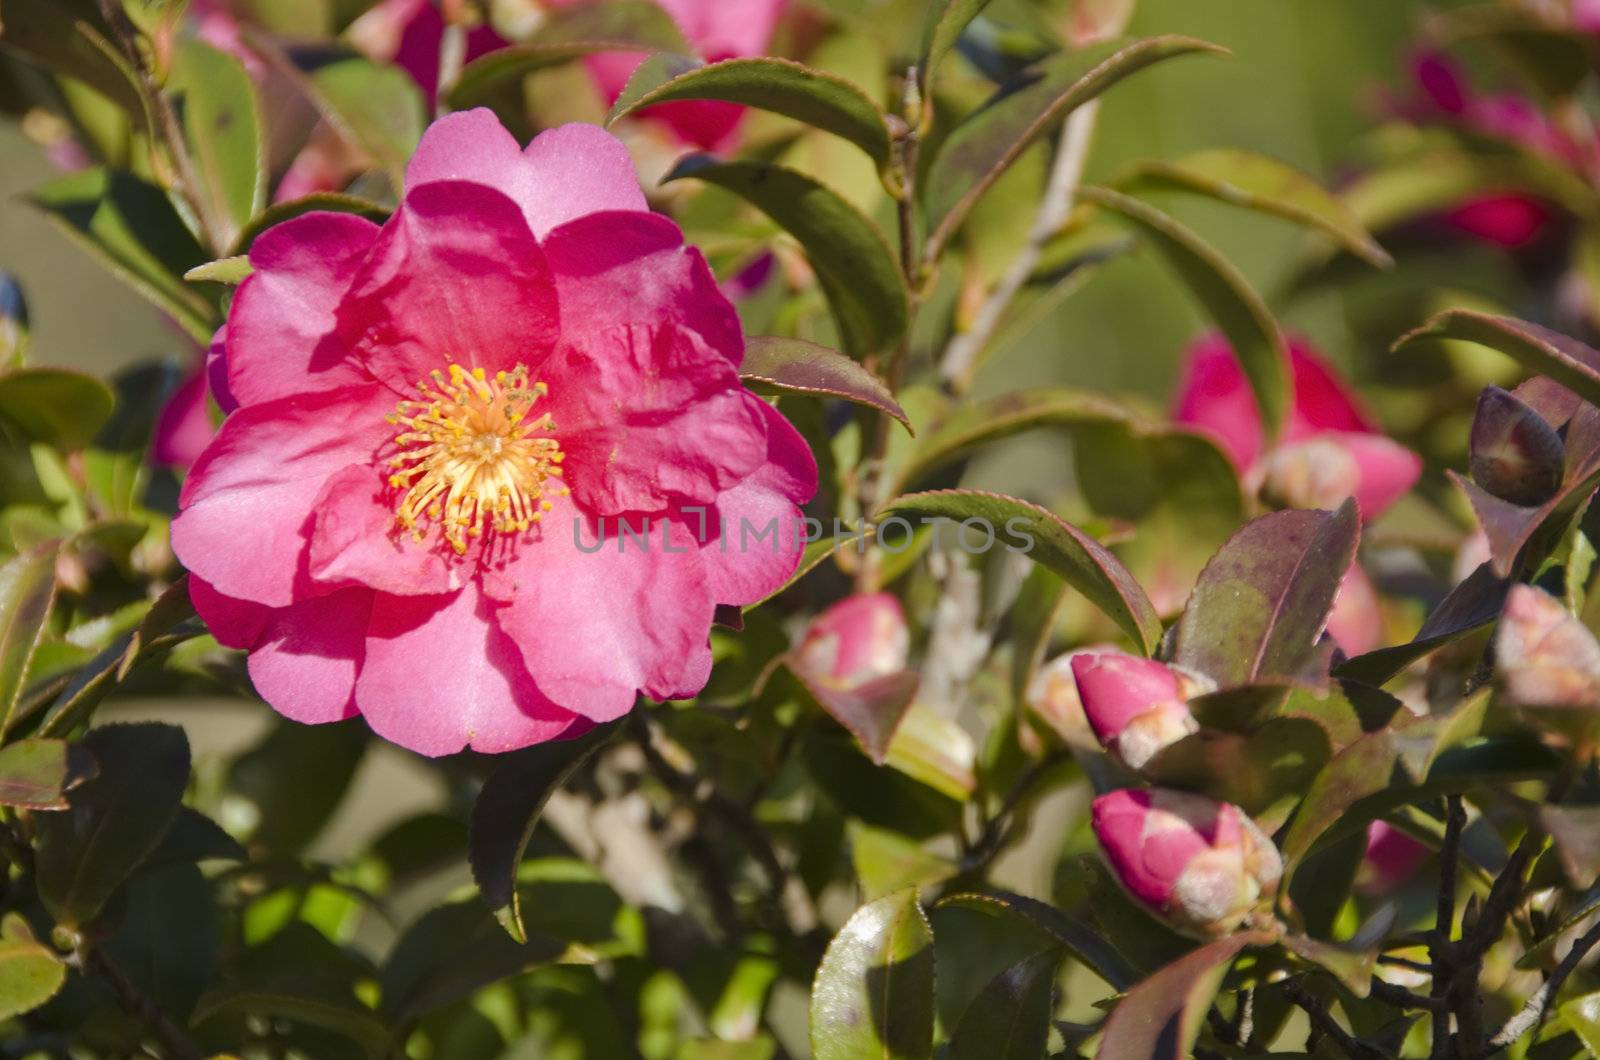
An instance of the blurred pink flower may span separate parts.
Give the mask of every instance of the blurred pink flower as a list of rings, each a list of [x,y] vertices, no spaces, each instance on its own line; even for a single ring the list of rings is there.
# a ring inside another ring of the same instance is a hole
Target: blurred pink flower
[[[1476,198],[1450,210],[1445,215],[1447,222],[1459,230],[1478,239],[1509,249],[1516,249],[1534,242],[1546,229],[1555,216],[1552,210],[1539,200],[1520,194],[1510,192]]]
[[[1342,578],[1325,630],[1347,657],[1355,657],[1377,649],[1383,645],[1383,617],[1378,595],[1370,579],[1357,563],[1353,563]]]
[[[1600,709],[1600,643],[1586,625],[1570,612],[1560,599],[1532,585],[1518,584],[1510,588],[1494,640],[1495,674],[1507,705],[1589,710]]]
[[[542,133],[524,151],[487,110],[468,110],[433,124],[410,163],[402,203],[384,227],[351,215],[312,212],[272,228],[251,245],[252,273],[235,293],[224,341],[227,384],[238,405],[188,475],[173,528],[173,548],[189,569],[194,603],[220,642],[247,650],[255,687],[283,715],[315,724],[362,714],[379,736],[427,755],[508,750],[567,735],[629,711],[639,693],[663,700],[696,694],[710,674],[709,629],[716,606],[753,602],[786,580],[801,556],[798,507],[815,489],[816,465],[797,431],[737,379],[744,344],[737,318],[701,258],[669,219],[648,211],[625,147],[595,126],[568,125]],[[780,531],[751,545],[742,527]]]
[[[213,399],[224,414],[237,407],[227,387],[225,362],[222,357],[225,334],[225,326],[214,336],[202,365],[179,384],[160,409],[153,429],[151,457],[155,463],[186,470],[197,460],[216,432],[208,398]]]
[[[1163,749],[1200,729],[1187,704],[1188,697],[1209,690],[1205,683],[1156,661],[1114,651],[1076,654],[1071,665],[1083,711],[1098,740],[1132,769],[1139,770]]]
[[[1371,896],[1386,895],[1404,885],[1429,857],[1429,849],[1420,842],[1383,821],[1372,821],[1367,832],[1367,842],[1364,859],[1358,871],[1356,886],[1361,893]]]
[[[438,92],[441,63],[441,49],[446,23],[436,0],[382,0],[354,21],[346,32],[353,44],[371,58],[394,63],[408,72],[431,104]],[[477,25],[466,31],[464,64],[509,44],[487,25]]]
[[[852,596],[831,606],[813,621],[796,651],[794,663],[809,679],[829,688],[851,690],[907,669],[910,639],[903,610],[897,598],[891,593],[879,592]]]
[[[1091,806],[1092,827],[1112,873],[1135,900],[1178,927],[1204,936],[1230,933],[1274,894],[1282,874],[1281,858],[1271,841],[1240,808],[1198,795],[1162,789],[1124,789],[1097,797]]]

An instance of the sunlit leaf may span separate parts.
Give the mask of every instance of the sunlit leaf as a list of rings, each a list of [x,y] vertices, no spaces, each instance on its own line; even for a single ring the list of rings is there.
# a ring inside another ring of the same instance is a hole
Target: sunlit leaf
[[[79,450],[88,445],[111,418],[115,403],[114,395],[107,385],[91,375],[66,369],[37,367],[19,369],[0,376],[0,415],[14,425],[23,436],[66,452]]]
[[[1512,358],[1529,371],[1546,376],[1594,404],[1600,404],[1600,352],[1575,339],[1531,322],[1464,309],[1450,309],[1436,315],[1422,326],[1404,335],[1393,344],[1396,351],[1429,341],[1454,340],[1476,343],[1496,350]]]
[[[265,129],[253,83],[239,60],[197,39],[183,39],[176,48],[170,89],[181,95],[185,138],[199,177],[199,193],[205,196],[214,217],[227,221],[227,230],[217,233],[224,244],[231,243],[239,231],[266,203],[266,150]]]
[[[6,1020],[36,1008],[52,998],[60,989],[66,979],[66,968],[59,958],[46,947],[35,941],[9,938],[0,940],[0,1019]]]
[[[740,377],[754,388],[780,392],[835,397],[880,410],[896,418],[911,432],[911,422],[884,382],[856,361],[827,347],[799,339],[775,337],[751,337],[746,340],[745,356],[740,368]]]
[[[1188,1055],[1229,964],[1246,946],[1268,942],[1267,937],[1240,934],[1213,941],[1167,965],[1129,990],[1117,1003],[1106,1024],[1096,1057],[1100,1060],[1140,1057],[1146,1060],[1180,1060]]]
[[[12,558],[0,567],[0,734],[10,729],[27,679],[32,660],[46,629],[46,622],[56,594],[56,563],[60,548],[60,541],[51,541]]]
[[[1055,973],[1060,961],[1059,952],[1046,951],[1011,966],[994,978],[973,1001],[953,1031],[947,1055],[948,1060],[1035,1060],[1044,1054],[1049,1033]]]
[[[914,889],[905,889],[860,907],[830,943],[817,971],[811,998],[810,1034],[814,1060],[858,1060],[867,1056],[891,1060],[926,1060],[931,1057],[934,1019],[934,952],[931,931]]]
[[[82,748],[59,740],[41,739],[24,739],[0,749],[0,804],[35,810],[64,810],[70,808],[66,793],[94,775],[98,768],[92,756]]]
[[[96,26],[72,5],[61,0],[6,0],[0,8],[0,45],[19,53],[31,61],[77,79],[117,105],[143,129],[151,128],[149,105],[138,78],[122,53],[101,34]]]
[[[938,67],[955,46],[970,23],[988,4],[990,0],[939,0],[930,6],[925,27],[921,63],[918,71],[924,97],[928,97]]]

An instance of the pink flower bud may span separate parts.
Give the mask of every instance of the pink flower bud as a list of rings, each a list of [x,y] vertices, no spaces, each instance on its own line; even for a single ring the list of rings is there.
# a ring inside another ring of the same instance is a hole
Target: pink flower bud
[[[1495,639],[1496,672],[1507,702],[1522,707],[1600,708],[1600,642],[1558,599],[1532,586],[1518,584],[1511,587]]]
[[[1186,705],[1187,696],[1205,690],[1202,679],[1185,675],[1161,663],[1117,652],[1076,654],[1071,664],[1084,714],[1099,741],[1132,769],[1140,769],[1163,749],[1200,728]]]
[[[1268,837],[1237,807],[1198,795],[1161,789],[1126,789],[1099,796],[1092,805],[1092,825],[1103,854],[1117,880],[1137,901],[1179,928],[1203,936],[1229,933],[1270,900],[1282,876],[1282,860]]]
[[[880,592],[849,597],[831,607],[815,619],[795,653],[794,665],[811,679],[827,687],[838,689],[852,689],[906,669],[909,651],[909,633],[900,603],[892,594]]]
[[[1487,386],[1479,396],[1470,437],[1470,467],[1473,480],[1492,495],[1522,506],[1536,507],[1554,495],[1562,482],[1565,459],[1564,443],[1555,428],[1534,409],[1509,392],[1495,386]]]
[[[1365,856],[1357,875],[1356,886],[1361,893],[1371,896],[1388,894],[1403,885],[1427,859],[1429,852],[1427,847],[1415,839],[1382,821],[1373,821],[1368,829]]]

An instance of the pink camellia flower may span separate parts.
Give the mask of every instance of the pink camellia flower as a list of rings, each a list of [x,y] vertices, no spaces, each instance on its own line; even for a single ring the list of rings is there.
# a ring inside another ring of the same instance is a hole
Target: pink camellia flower
[[[900,601],[891,593],[879,592],[851,596],[827,609],[812,622],[795,653],[794,664],[811,680],[827,688],[844,690],[855,689],[907,669],[910,636]]]
[[[1154,661],[1115,651],[1077,654],[1072,661],[1072,671],[1086,719],[1099,741],[1132,769],[1139,770],[1161,750],[1200,729],[1186,702],[1189,697],[1211,689],[1208,681]]]
[[[208,397],[214,400],[223,413],[231,412],[237,405],[228,389],[224,356],[225,331],[223,327],[214,336],[202,367],[184,379],[168,398],[159,411],[153,429],[151,457],[155,463],[185,469],[198,460],[215,433]]]
[[[1097,797],[1091,807],[1092,826],[1103,854],[1117,881],[1141,904],[1182,930],[1202,936],[1228,934],[1271,900],[1282,874],[1281,857],[1269,838],[1237,807],[1194,794],[1162,789],[1124,789]]]
[[[430,102],[438,95],[443,40],[446,27],[444,15],[435,0],[381,0],[353,22],[347,32],[352,43],[370,57],[401,66],[415,81]],[[488,26],[481,24],[466,30],[462,63],[469,62],[509,44]]]
[[[1356,879],[1356,890],[1370,896],[1387,895],[1405,884],[1429,857],[1429,850],[1425,845],[1383,821],[1375,821],[1369,824],[1365,854]]]
[[[381,737],[424,754],[508,750],[566,735],[629,711],[640,693],[660,700],[696,694],[710,675],[709,629],[716,606],[750,603],[780,585],[797,566],[802,542],[797,506],[814,492],[817,467],[799,433],[737,378],[744,345],[737,318],[705,264],[670,220],[648,211],[625,147],[595,126],[568,125],[542,133],[523,151],[488,110],[468,110],[433,124],[409,165],[401,204],[383,227],[351,215],[312,212],[272,228],[251,245],[252,272],[233,298],[224,341],[228,389],[239,404],[187,476],[172,534],[174,550],[189,569],[194,603],[220,642],[250,651],[249,672],[261,695],[286,717],[317,724],[361,714]]]
[[[736,5],[723,0],[655,0],[672,18],[686,39],[708,63],[765,54],[787,0],[740,0]],[[720,101],[682,101],[658,105],[641,112],[640,117],[667,129],[679,142],[705,150],[727,149],[745,112],[745,107]],[[608,103],[614,102],[647,54],[640,52],[607,52],[589,57],[586,62],[595,84]],[[545,0],[546,6],[559,9],[583,5],[593,0]]]
[[[1495,671],[1506,702],[1517,706],[1592,710],[1600,707],[1600,641],[1559,599],[1533,586],[1517,584],[1509,592],[1495,638]]]

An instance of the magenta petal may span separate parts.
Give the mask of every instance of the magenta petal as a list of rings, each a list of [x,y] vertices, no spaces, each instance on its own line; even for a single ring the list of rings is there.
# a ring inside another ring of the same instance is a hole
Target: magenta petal
[[[557,738],[574,723],[574,716],[543,697],[508,638],[498,628],[492,605],[473,584],[455,595],[443,597],[376,597],[367,629],[366,654],[356,686],[356,703],[372,728],[380,737],[429,757],[455,753],[467,747],[494,754]]]
[[[183,468],[191,466],[199,457],[214,434],[207,398],[208,385],[205,372],[201,371],[192,375],[174,391],[159,411],[154,428],[151,457],[156,463]]]
[[[1171,413],[1174,422],[1210,435],[1240,470],[1250,467],[1260,457],[1264,444],[1264,433],[1253,395],[1229,344],[1220,334],[1210,334],[1196,341],[1188,350],[1184,372]]]
[[[354,582],[392,595],[436,595],[460,589],[464,583],[462,568],[436,532],[420,543],[397,530],[393,491],[387,487],[381,470],[370,465],[350,466],[330,477],[315,503],[310,542],[309,572],[316,580],[332,584]]]
[[[227,327],[225,323],[215,333],[206,353],[204,364],[204,368],[211,395],[221,412],[228,414],[238,408],[239,404],[229,388],[226,349]]]
[[[536,191],[522,203],[534,233],[542,239],[557,226],[592,213],[607,211],[648,211],[628,149],[617,138],[594,125],[571,123],[544,131],[535,137],[523,152],[531,173],[531,185]]]
[[[1333,367],[1303,339],[1291,335],[1289,342],[1294,383],[1294,412],[1287,427],[1285,440],[1292,441],[1323,430],[1371,433],[1378,431],[1378,425],[1361,406],[1352,388],[1341,378]]]
[[[263,605],[226,596],[192,572],[189,576],[189,595],[197,613],[215,639],[224,647],[247,650],[255,646],[273,613],[273,609]]]
[[[341,391],[307,395],[246,407],[232,414],[190,472],[180,498],[182,510],[172,524],[172,548],[184,565],[227,595],[276,607],[293,602],[314,503],[329,476],[353,464],[368,464],[392,429],[382,418],[393,408],[391,393],[374,383]]]
[[[408,189],[439,181],[462,181],[481,184],[497,189],[520,204],[531,198],[534,191],[531,171],[516,140],[489,109],[480,107],[447,115],[429,126],[406,168],[405,184]]]
[[[225,337],[228,392],[243,406],[297,394],[324,391],[369,378],[336,329],[336,309],[380,231],[372,222],[349,214],[313,211],[273,227],[253,241],[249,255],[254,270],[238,288],[230,311]]]
[[[415,383],[452,362],[490,372],[540,364],[553,346],[558,334],[558,310],[548,268],[515,203],[504,194],[481,184],[444,180],[413,188],[385,228],[340,313],[341,325],[374,376],[411,398]]]
[[[671,220],[656,214],[607,212],[588,216],[553,230],[542,244],[559,289],[563,327],[568,339],[633,323],[664,324],[670,322],[697,332],[708,344],[737,366],[742,360],[744,345],[739,319],[698,250],[684,245],[681,231]]]
[[[320,724],[342,720],[356,714],[353,691],[365,648],[365,633],[374,595],[369,589],[351,588],[300,602],[273,612],[248,660],[248,673],[256,690],[276,711],[292,720],[309,724]]]
[[[751,56],[765,53],[788,0],[741,0],[736,9],[731,9],[725,0],[657,0],[660,6],[668,12],[688,39],[702,55],[709,57]]]
[[[1360,481],[1356,495],[1364,520],[1375,518],[1408,492],[1421,476],[1422,461],[1419,455],[1379,434],[1342,434],[1335,436],[1353,456],[1360,474]]]

